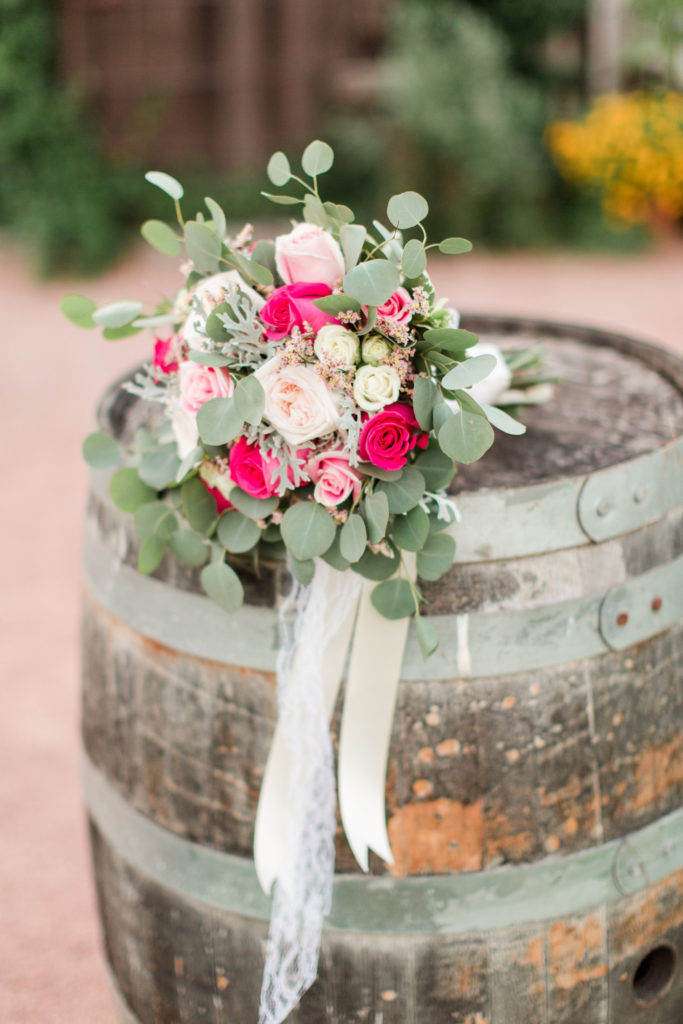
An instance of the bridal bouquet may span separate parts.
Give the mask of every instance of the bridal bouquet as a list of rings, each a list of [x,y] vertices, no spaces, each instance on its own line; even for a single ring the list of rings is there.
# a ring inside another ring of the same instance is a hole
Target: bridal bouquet
[[[141,233],[157,250],[182,260],[183,286],[174,297],[145,312],[140,301],[121,301],[99,308],[89,299],[71,294],[62,301],[63,312],[80,327],[100,327],[112,341],[151,327],[156,333],[152,361],[124,387],[157,407],[127,446],[101,431],[84,440],[84,457],[96,468],[114,468],[109,487],[113,502],[135,517],[141,573],[154,572],[167,552],[198,569],[205,592],[228,612],[236,612],[244,597],[238,569],[286,559],[296,582],[280,608],[281,632],[277,674],[278,721],[263,778],[255,824],[254,867],[265,892],[275,891],[258,1024],[281,1024],[316,977],[323,922],[331,904],[336,820],[335,758],[328,724],[346,675],[337,759],[339,811],[348,842],[361,868],[368,870],[370,849],[391,863],[384,800],[387,754],[409,618],[413,617],[422,654],[428,658],[439,642],[433,623],[421,614],[420,580],[436,580],[454,563],[456,506],[446,492],[458,464],[480,459],[494,441],[493,427],[518,435],[526,428],[499,407],[544,400],[538,352],[517,350],[506,357],[459,326],[457,313],[436,297],[427,270],[428,250],[460,255],[471,243],[456,237],[429,244],[424,226],[429,204],[412,190],[390,197],[385,224],[359,225],[349,207],[322,200],[318,181],[334,162],[330,146],[314,140],[302,155],[303,178],[293,173],[283,152],[271,157],[267,173],[277,188],[294,182],[296,194],[267,195],[270,200],[297,210],[291,228],[271,241],[252,241],[250,226],[231,238],[223,209],[207,197],[206,212],[184,219],[181,184],[167,174],[151,171],[146,178],[175,200],[177,227],[152,219]]]
[[[481,458],[494,440],[493,428],[522,434],[524,427],[491,403],[510,383],[510,372],[501,354],[458,326],[458,314],[436,298],[427,270],[428,250],[460,255],[472,247],[465,239],[452,237],[429,245],[424,225],[429,204],[412,190],[391,197],[386,210],[389,227],[376,220],[370,229],[356,222],[351,208],[322,199],[318,180],[333,164],[333,152],[325,142],[313,141],[303,153],[302,168],[308,180],[294,174],[284,153],[275,153],[267,167],[274,186],[297,185],[303,195],[273,194],[267,198],[297,211],[291,229],[271,241],[252,241],[250,226],[228,238],[224,211],[207,197],[207,212],[186,220],[181,210],[182,186],[166,173],[151,172],[145,177],[175,200],[178,227],[154,220],[144,223],[141,234],[157,249],[170,256],[186,255],[181,267],[186,281],[176,296],[145,315],[140,301],[122,301],[99,308],[86,297],[69,295],[62,302],[63,313],[81,327],[101,326],[112,341],[151,327],[157,332],[152,362],[126,386],[138,396],[160,403],[164,414],[156,436],[141,429],[127,452],[129,464],[112,475],[110,496],[121,509],[135,514],[135,528],[141,541],[138,569],[153,573],[167,550],[187,565],[200,566],[204,591],[229,612],[239,608],[244,594],[235,565],[285,556],[297,581],[310,583],[317,558],[375,581],[371,602],[384,617],[414,616],[424,656],[438,645],[434,627],[420,615],[419,579],[435,580],[453,564],[455,541],[443,531],[458,513],[445,492],[458,464]],[[85,439],[84,455],[94,467],[111,466],[123,456],[113,438],[99,431]],[[416,554],[416,577],[405,569],[405,552]]]

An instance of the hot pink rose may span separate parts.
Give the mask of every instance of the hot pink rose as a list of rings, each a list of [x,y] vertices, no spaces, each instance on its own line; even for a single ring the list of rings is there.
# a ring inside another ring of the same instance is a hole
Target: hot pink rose
[[[353,494],[354,502],[360,494],[362,476],[349,465],[349,456],[340,450],[333,450],[320,453],[308,461],[306,468],[311,480],[315,484],[314,495],[316,501],[328,507],[336,507]]]
[[[207,367],[188,359],[180,365],[179,371],[180,393],[180,404],[182,409],[195,415],[200,407],[210,399],[220,397],[230,397],[234,390],[234,383],[229,373],[222,368]]]
[[[359,453],[362,459],[388,471],[395,471],[406,465],[408,453],[416,447],[423,449],[428,445],[428,434],[421,430],[411,407],[404,403],[397,402],[389,405],[373,416],[367,419],[362,429],[359,441]]]
[[[327,232],[318,226],[306,223],[297,225],[292,231],[275,239],[275,259],[278,272],[283,281],[288,284],[299,282],[321,282],[327,284],[332,290],[344,276],[345,268],[342,252],[336,240]]]
[[[269,339],[279,340],[289,335],[295,327],[302,328],[305,320],[316,333],[325,324],[335,322],[335,318],[325,313],[313,304],[313,300],[330,294],[331,290],[328,285],[321,282],[315,283],[302,282],[283,286],[274,290],[266,303],[258,313],[266,328],[264,332]]]
[[[232,481],[244,491],[253,497],[261,499],[271,497],[276,491],[277,484],[276,473],[279,463],[276,457],[270,453],[262,454],[258,445],[248,443],[244,437],[240,437],[230,449],[229,460],[229,470]],[[304,466],[308,450],[302,449],[297,451],[299,465]],[[290,471],[288,475],[290,483],[294,484],[294,474]]]
[[[153,364],[155,368],[165,374],[171,373],[177,371],[179,367],[175,338],[172,337],[165,340],[158,338],[155,339],[153,359]]]
[[[392,320],[398,323],[405,323],[409,322],[412,316],[412,300],[409,292],[404,287],[400,287],[381,306],[377,307],[377,316]]]

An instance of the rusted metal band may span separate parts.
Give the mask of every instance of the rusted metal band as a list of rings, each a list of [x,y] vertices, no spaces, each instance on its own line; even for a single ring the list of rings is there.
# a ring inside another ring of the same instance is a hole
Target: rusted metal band
[[[412,627],[409,635],[402,671],[403,680],[489,677],[546,668],[604,654],[617,646],[606,624],[612,601],[621,606],[631,592],[651,601],[665,592],[667,598],[658,612],[649,614],[641,624],[634,623],[638,642],[663,631],[683,618],[683,556],[628,582],[612,595],[599,594],[523,610],[430,617],[440,636],[439,649],[425,663]],[[230,616],[205,597],[144,576],[125,564],[93,533],[86,544],[85,583],[95,599],[124,624],[174,651],[206,659],[268,671],[275,671],[277,643],[277,618],[273,609],[245,605]],[[614,630],[620,632],[617,609]]]
[[[333,909],[325,925],[328,930],[385,933],[456,933],[484,931],[580,913],[644,890],[683,867],[683,808],[623,838],[563,857],[548,857],[535,863],[457,875],[402,878],[355,875],[335,875]],[[232,914],[269,921],[270,903],[259,886],[252,861],[195,844],[160,827],[131,807],[87,757],[83,760],[83,774],[86,802],[92,820],[102,835],[136,871],[187,899],[194,900]]]

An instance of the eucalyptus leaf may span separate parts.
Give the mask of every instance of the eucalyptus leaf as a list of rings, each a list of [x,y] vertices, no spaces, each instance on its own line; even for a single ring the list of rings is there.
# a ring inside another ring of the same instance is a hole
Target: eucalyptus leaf
[[[332,544],[335,534],[335,524],[328,512],[315,501],[304,501],[291,506],[284,514],[281,525],[282,537],[291,553],[301,560],[316,557],[323,554]]]
[[[275,255],[275,246],[273,242],[266,240],[258,240],[255,244],[251,252],[251,259],[256,263],[263,267],[267,268],[274,277],[276,272]]]
[[[133,513],[141,506],[156,499],[156,491],[141,480],[136,469],[132,467],[124,467],[116,471],[112,476],[109,487],[109,493],[116,506],[124,512]]]
[[[173,199],[178,202],[184,195],[184,190],[182,185],[173,177],[165,172],[157,171],[148,171],[144,176],[147,181],[163,191]]]
[[[168,541],[168,546],[176,558],[183,564],[190,567],[199,567],[206,562],[208,551],[207,545],[198,534],[192,530],[184,528],[173,532]]]
[[[116,341],[131,337],[139,333],[142,328],[138,327],[133,323],[117,328],[107,327],[102,330],[102,337],[108,341]]]
[[[523,435],[526,431],[526,426],[496,406],[481,403],[481,406],[485,413],[490,423],[495,427],[505,433],[516,436]]]
[[[388,498],[389,509],[392,514],[402,514],[416,506],[422,497],[425,489],[425,481],[421,473],[414,466],[406,466],[400,478],[395,481],[380,481],[375,486],[376,490],[384,492]]]
[[[260,192],[264,197],[277,204],[282,205],[298,205],[302,203],[302,199],[286,195],[270,194],[266,192]]]
[[[449,405],[439,396],[437,402],[434,407],[433,412],[433,432],[438,436],[439,431],[444,424],[453,416],[453,412]]]
[[[176,474],[176,483],[181,483],[187,474],[197,466],[202,460],[204,453],[203,447],[197,446],[187,453],[180,462]]]
[[[466,239],[458,237],[448,237],[439,243],[438,247],[441,252],[447,254],[461,254],[472,250],[472,243]]]
[[[252,519],[265,519],[274,512],[278,505],[278,498],[274,497],[263,499],[256,499],[236,486],[231,489],[229,496],[230,502],[242,513]],[[278,530],[278,540],[280,535]]]
[[[398,556],[394,554],[390,557],[381,554],[377,554],[367,549],[360,560],[354,564],[354,571],[366,578],[375,581],[386,580],[396,572],[400,564]]]
[[[169,312],[149,316],[137,317],[132,323],[132,327],[137,328],[154,328],[160,326],[164,326],[173,323],[177,318],[176,314]]]
[[[163,540],[159,537],[155,535],[150,535],[141,544],[138,552],[137,567],[139,573],[147,575],[155,571],[161,562],[165,553],[166,546]]]
[[[96,303],[91,299],[78,294],[70,294],[63,297],[60,302],[60,308],[63,315],[72,323],[82,328],[93,328],[97,326],[95,321],[93,315],[97,308]]]
[[[178,527],[177,517],[169,506],[162,502],[154,501],[141,506],[136,512],[134,518],[134,526],[136,534],[141,541],[154,534],[166,543]]]
[[[176,476],[180,465],[180,461],[177,454],[177,446],[175,441],[160,445],[152,451],[145,453],[141,458],[138,470],[141,479],[156,490],[161,490],[176,482]]]
[[[493,430],[485,417],[463,409],[445,422],[438,432],[438,442],[443,452],[455,461],[465,464],[470,464],[480,458],[491,446],[494,440]]]
[[[340,228],[345,225],[353,222],[355,214],[348,206],[325,201],[323,205],[330,221],[335,227]]]
[[[267,287],[273,284],[273,274],[269,268],[261,265],[237,252],[233,251],[229,251],[226,256],[227,261],[235,264],[242,274],[256,283]]]
[[[328,144],[320,140],[315,140],[306,147],[302,156],[301,164],[304,171],[311,177],[315,177],[330,170],[334,161],[334,151]]]
[[[360,257],[366,237],[366,230],[364,226],[353,224],[345,224],[340,229],[340,243],[344,257],[345,269],[348,272],[356,266]]]
[[[439,635],[433,623],[428,619],[420,615],[415,615],[415,623],[416,631],[422,655],[425,660],[437,649],[439,642]]]
[[[354,513],[349,515],[346,521],[341,527],[339,544],[341,555],[350,563],[354,563],[359,560],[366,548],[368,536],[365,522],[360,515]]]
[[[129,325],[142,312],[142,303],[134,300],[123,300],[100,307],[93,313],[93,320],[100,326],[107,328],[121,328]]]
[[[94,468],[101,469],[111,468],[118,465],[121,460],[119,444],[110,434],[104,431],[99,431],[89,434],[84,440],[82,446],[82,454],[87,464]]]
[[[236,611],[243,603],[244,593],[242,583],[233,569],[222,561],[216,561],[207,566],[202,570],[200,580],[205,591],[212,600],[229,613]]]
[[[230,364],[231,360],[227,357],[216,351],[206,351],[195,349],[190,349],[188,353],[189,360],[208,367],[224,367]]]
[[[318,197],[309,193],[305,196],[304,203],[304,220],[325,229],[328,224],[328,216],[323,204]]]
[[[429,534],[429,515],[418,505],[406,513],[395,517],[392,527],[392,538],[397,545],[404,550],[416,552],[422,548]]]
[[[452,567],[456,549],[456,543],[452,536],[446,533],[431,533],[417,557],[417,572],[419,577],[428,581],[434,581],[440,578]]]
[[[385,537],[389,515],[389,506],[386,494],[379,492],[367,494],[362,503],[361,511],[365,519],[369,541],[373,544],[377,544]]]
[[[335,317],[344,312],[360,312],[361,308],[360,304],[354,299],[349,296],[341,294],[332,294],[313,300],[313,304],[318,308]]]
[[[390,197],[387,208],[387,215],[391,224],[400,229],[407,229],[415,226],[425,219],[429,211],[428,203],[419,193],[412,191],[407,191]]]
[[[474,346],[480,340],[476,334],[459,328],[432,328],[424,332],[424,343],[418,344],[418,352],[426,342],[429,347],[433,346],[458,357],[463,357],[467,349]]]
[[[202,440],[213,445],[220,445],[225,444],[237,437],[243,427],[243,421],[239,415],[233,398],[219,398],[210,399],[200,406],[197,415],[197,427]]]
[[[378,584],[371,592],[371,602],[378,612],[387,619],[394,620],[408,617],[415,612],[415,602],[410,584],[405,579],[392,579]]]
[[[158,220],[148,220],[141,226],[141,234],[150,245],[163,254],[171,257],[175,257],[179,255],[181,251],[181,240],[172,228],[165,222]]]
[[[453,460],[446,455],[432,442],[428,448],[417,457],[415,465],[423,475],[427,490],[434,492],[445,488],[451,481],[455,473],[455,466]]]
[[[387,481],[394,481],[399,480],[403,472],[403,469],[392,471],[386,470],[376,466],[368,462],[359,462],[355,468],[360,472],[367,476],[377,479]]]
[[[415,278],[422,274],[426,268],[427,260],[424,244],[419,239],[410,239],[404,247],[402,257],[402,269],[404,274],[409,278]]]
[[[362,263],[351,269],[344,278],[343,287],[344,292],[350,295],[363,305],[380,306],[396,291],[400,283],[398,268],[391,262],[383,259],[374,259]]]
[[[205,197],[205,203],[211,215],[213,226],[213,230],[219,240],[223,241],[226,234],[226,216],[221,206],[214,200],[210,197]]]
[[[215,499],[196,476],[183,483],[180,489],[180,494],[183,513],[193,529],[201,533],[205,533],[209,531],[217,516]]]
[[[335,535],[333,542],[320,558],[339,572],[344,572],[350,568],[350,562],[342,556],[340,548],[340,536],[341,530],[337,529]]]
[[[260,539],[261,532],[260,528],[254,520],[235,510],[231,510],[223,513],[218,521],[217,534],[220,541],[227,550],[234,553],[242,553],[251,549]]]
[[[469,387],[487,377],[495,368],[497,364],[497,356],[490,354],[482,354],[482,355],[470,357],[455,367],[443,378],[442,383],[444,387],[453,390]]]
[[[315,563],[313,559],[299,560],[289,553],[288,560],[288,565],[292,574],[299,583],[303,586],[309,585],[312,581],[315,574]]]
[[[212,274],[218,271],[222,247],[221,242],[213,231],[205,224],[195,221],[188,221],[185,225],[185,243],[188,256],[198,272]]]
[[[261,421],[265,406],[265,392],[259,380],[252,374],[241,379],[235,389],[233,398],[237,414],[245,422],[251,425],[256,425]]]
[[[418,423],[423,430],[429,431],[432,427],[432,412],[438,396],[438,389],[435,382],[430,378],[419,376],[414,380],[413,401],[413,410]]]
[[[266,170],[269,180],[278,187],[284,186],[291,179],[291,171],[289,162],[285,154],[280,151],[273,153],[268,162]]]
[[[208,337],[216,344],[224,344],[229,341],[233,336],[226,328],[222,321],[219,318],[221,314],[226,314],[230,317],[234,312],[228,303],[224,302],[213,308],[207,318],[205,324],[205,330]]]

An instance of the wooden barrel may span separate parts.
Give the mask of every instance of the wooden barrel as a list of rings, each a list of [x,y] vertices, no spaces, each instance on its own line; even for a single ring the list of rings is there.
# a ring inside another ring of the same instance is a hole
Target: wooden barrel
[[[683,811],[683,692],[683,361],[623,336],[572,326],[506,318],[469,317],[467,327],[506,345],[544,343],[550,370],[563,379],[552,404],[528,410],[526,439],[501,437],[483,461],[458,473],[453,487],[460,509],[456,562],[444,580],[425,586],[426,607],[442,637],[439,651],[425,663],[412,636],[404,661],[387,776],[386,815],[396,864],[391,871],[374,859],[369,876],[360,874],[339,831],[333,908],[323,938],[318,980],[291,1018],[293,1024],[679,1024],[683,1019]],[[109,504],[105,481],[94,475],[88,515],[85,577],[83,726],[85,778],[96,880],[106,950],[124,1020],[148,1024],[255,1023],[269,912],[250,861],[256,804],[275,719],[276,604],[286,582],[282,570],[246,583],[246,607],[230,618],[202,596],[195,572],[164,561],[152,579],[135,573],[136,544],[129,520]],[[101,406],[101,423],[125,438],[149,414],[142,404],[114,387]]]

